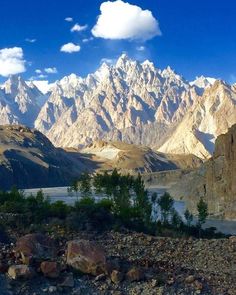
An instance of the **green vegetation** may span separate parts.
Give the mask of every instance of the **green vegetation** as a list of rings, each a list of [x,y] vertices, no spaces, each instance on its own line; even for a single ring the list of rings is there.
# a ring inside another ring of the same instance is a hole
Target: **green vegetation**
[[[170,236],[192,236],[199,237],[199,227],[202,237],[220,237],[220,234],[216,234],[214,228],[203,230],[202,227],[208,215],[207,204],[201,199],[198,205],[198,212],[199,212],[197,225],[193,225],[193,216],[187,209],[184,215],[185,222],[174,208],[174,199],[167,193],[159,197],[155,192],[150,196],[140,175],[135,177],[130,175],[120,175],[116,169],[110,174],[106,172],[92,176],[86,173],[82,174],[80,178],[72,183],[69,192],[75,192],[77,200],[73,206],[68,206],[64,202],[58,201],[54,203],[50,203],[49,199],[40,191],[34,196],[26,197],[22,191],[19,191],[14,188],[9,192],[0,192],[0,215],[8,218],[2,222],[6,227],[17,229],[35,229],[44,227],[49,224],[57,224],[64,228],[65,231],[70,230],[76,231],[81,230],[106,230],[108,229],[121,230],[125,228],[155,235]],[[9,212],[13,216],[9,219]]]

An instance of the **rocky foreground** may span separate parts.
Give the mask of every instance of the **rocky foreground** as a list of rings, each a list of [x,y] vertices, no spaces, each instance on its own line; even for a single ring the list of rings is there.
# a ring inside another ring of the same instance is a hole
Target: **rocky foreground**
[[[100,234],[84,232],[69,235],[62,232],[57,236],[54,231],[54,237],[38,234],[32,234],[17,238],[15,243],[1,244],[0,259],[0,295],[22,294],[29,295],[54,294],[112,294],[116,295],[129,294],[185,294],[236,295],[236,238],[204,240],[200,239],[179,239],[156,237],[130,232],[119,233],[112,231]]]

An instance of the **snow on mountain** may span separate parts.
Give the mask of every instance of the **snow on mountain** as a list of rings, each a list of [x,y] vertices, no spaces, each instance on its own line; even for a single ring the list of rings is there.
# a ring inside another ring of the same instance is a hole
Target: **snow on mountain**
[[[46,81],[36,81],[25,83],[20,77],[12,77],[0,88],[0,124],[7,124],[20,123],[34,126],[46,135],[56,146],[69,147],[81,147],[100,139],[118,141],[125,141],[129,143],[141,144],[155,148],[167,153],[187,154],[191,153],[204,158],[209,157],[213,150],[215,138],[220,134],[226,132],[228,127],[236,122],[235,98],[236,87],[228,85],[224,82],[202,76],[190,83],[168,66],[165,70],[157,69],[152,62],[147,60],[142,63],[129,58],[126,54],[122,54],[114,65],[102,64],[98,70],[84,78],[72,74],[50,84]]]
[[[39,112],[40,107],[37,100],[42,94],[37,88],[37,87],[31,84],[29,85],[19,76],[12,76],[1,86],[0,105],[0,110],[1,118],[0,120],[1,124],[17,124],[21,123],[29,126],[33,126],[36,118]]]
[[[129,59],[127,55],[123,54],[118,60],[114,67],[104,64],[93,74],[84,79],[73,76],[73,83],[70,77],[64,77],[52,90],[51,95],[46,103],[41,110],[35,123],[35,127],[46,134],[57,146],[67,146],[76,147],[87,144],[103,137],[117,130],[121,131],[133,127],[133,128],[158,121],[168,125],[176,122],[182,118],[186,111],[192,104],[194,99],[197,95],[195,91],[184,79],[169,68],[163,71],[156,69],[153,64],[147,61],[142,64],[136,61]],[[158,144],[153,138],[152,146]]]
[[[201,89],[206,89],[208,87],[212,86],[216,80],[215,78],[200,76],[201,77],[197,77],[194,81],[190,82],[190,85],[194,85]]]

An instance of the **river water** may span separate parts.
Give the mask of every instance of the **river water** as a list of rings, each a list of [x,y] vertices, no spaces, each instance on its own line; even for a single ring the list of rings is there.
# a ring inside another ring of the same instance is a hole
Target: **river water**
[[[51,188],[43,188],[41,189],[46,196],[48,196],[51,202],[62,201],[69,205],[73,205],[76,202],[77,198],[73,193],[68,194],[68,187],[55,187]],[[226,234],[229,234],[236,235],[236,221],[218,220],[208,219],[204,226],[205,227],[215,227],[220,231]],[[183,201],[175,201],[174,206],[177,212],[183,217],[184,212],[186,208],[185,207],[185,202]],[[159,196],[163,194],[167,188],[163,187],[152,187],[148,189],[150,193],[156,192]],[[26,195],[36,195],[39,190],[40,189],[26,189],[24,191]],[[97,196],[95,196],[96,199],[100,198]],[[80,196],[78,193],[78,197],[80,198]]]

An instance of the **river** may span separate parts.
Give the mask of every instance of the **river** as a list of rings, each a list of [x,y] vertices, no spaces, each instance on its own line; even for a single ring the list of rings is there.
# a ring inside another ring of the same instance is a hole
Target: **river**
[[[62,201],[69,205],[73,205],[77,199],[77,197],[72,193],[73,194],[68,194],[68,187],[55,187],[51,188],[42,188],[43,193],[48,196],[51,202]],[[205,228],[208,227],[215,227],[220,231],[226,234],[229,234],[236,235],[236,221],[221,220],[215,219],[208,219],[204,226]],[[174,206],[176,210],[182,216],[183,216],[185,209],[185,202],[183,201],[175,201]],[[166,188],[164,187],[150,187],[152,188],[148,188],[148,189],[151,193],[156,192],[159,196],[165,192]],[[31,195],[36,195],[39,190],[40,189],[25,189],[24,191],[27,196]],[[97,196],[95,196],[95,198],[100,198]],[[78,193],[78,197],[80,198],[80,196]]]

